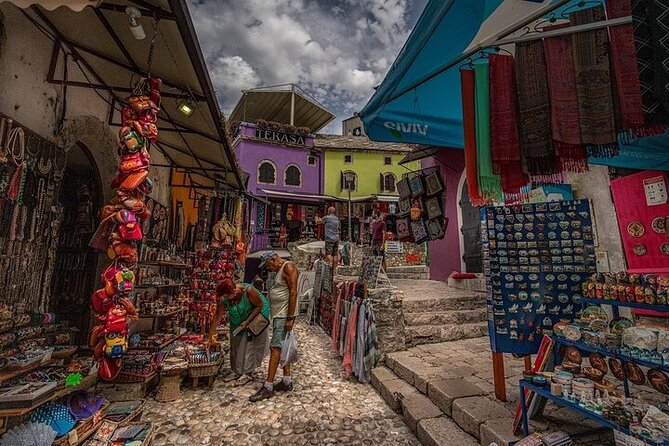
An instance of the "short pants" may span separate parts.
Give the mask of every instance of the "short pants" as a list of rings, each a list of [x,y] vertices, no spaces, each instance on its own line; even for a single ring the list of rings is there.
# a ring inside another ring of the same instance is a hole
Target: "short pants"
[[[334,256],[338,255],[338,242],[336,241],[325,241],[325,254]]]
[[[272,334],[270,342],[270,347],[282,348],[285,341],[286,336],[285,327],[286,318],[277,317],[272,319]]]

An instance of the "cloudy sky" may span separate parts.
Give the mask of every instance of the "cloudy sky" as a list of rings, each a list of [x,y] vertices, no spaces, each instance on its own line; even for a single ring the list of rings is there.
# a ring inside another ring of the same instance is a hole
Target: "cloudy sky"
[[[241,90],[257,87],[295,82],[336,114],[338,118],[322,131],[329,133],[340,133],[341,121],[362,108],[373,92],[373,87],[380,83],[428,0],[190,0],[190,9],[199,39],[204,51],[211,77],[224,113],[228,116],[241,96]]]

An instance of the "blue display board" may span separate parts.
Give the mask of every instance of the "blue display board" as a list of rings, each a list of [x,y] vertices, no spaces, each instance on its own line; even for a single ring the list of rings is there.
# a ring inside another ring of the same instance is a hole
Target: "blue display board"
[[[588,200],[583,200],[566,201],[494,207],[488,207],[481,210],[483,252],[488,294],[488,324],[492,350],[502,353],[533,354],[537,352],[542,336],[551,334],[553,324],[561,320],[571,321],[581,308],[581,285],[596,269],[594,242],[594,231]]]

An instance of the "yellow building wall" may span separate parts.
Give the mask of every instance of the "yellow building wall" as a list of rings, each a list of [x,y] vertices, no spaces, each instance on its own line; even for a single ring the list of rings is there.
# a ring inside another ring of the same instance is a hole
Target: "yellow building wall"
[[[420,161],[411,162],[400,166],[399,162],[407,153],[398,153],[375,151],[350,151],[334,149],[325,149],[325,175],[324,194],[348,199],[348,192],[341,189],[341,172],[350,170],[356,173],[358,181],[357,190],[351,192],[351,198],[363,197],[373,195],[397,195],[397,193],[391,194],[382,191],[380,181],[380,173],[393,173],[398,180],[406,172],[420,169]],[[345,163],[344,159],[347,154],[352,155],[352,163]],[[384,165],[384,157],[391,157],[391,165]]]
[[[196,224],[198,219],[198,210],[195,206],[195,200],[193,200],[194,193],[190,188],[184,187],[171,187],[171,201],[172,209],[176,209],[176,203],[180,200],[183,204],[183,210],[184,222],[182,226],[184,229],[190,224]],[[173,169],[172,172],[172,184],[179,185],[191,185],[189,178],[183,173]]]

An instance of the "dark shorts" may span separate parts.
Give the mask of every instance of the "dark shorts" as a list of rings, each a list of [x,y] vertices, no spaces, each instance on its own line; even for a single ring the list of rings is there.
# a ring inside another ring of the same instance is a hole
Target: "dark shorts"
[[[325,254],[328,255],[336,256],[338,253],[338,242],[336,241],[325,241]]]
[[[384,248],[383,246],[379,244],[380,245],[373,245],[372,248],[372,252],[373,256],[380,256],[385,257],[385,253]]]

